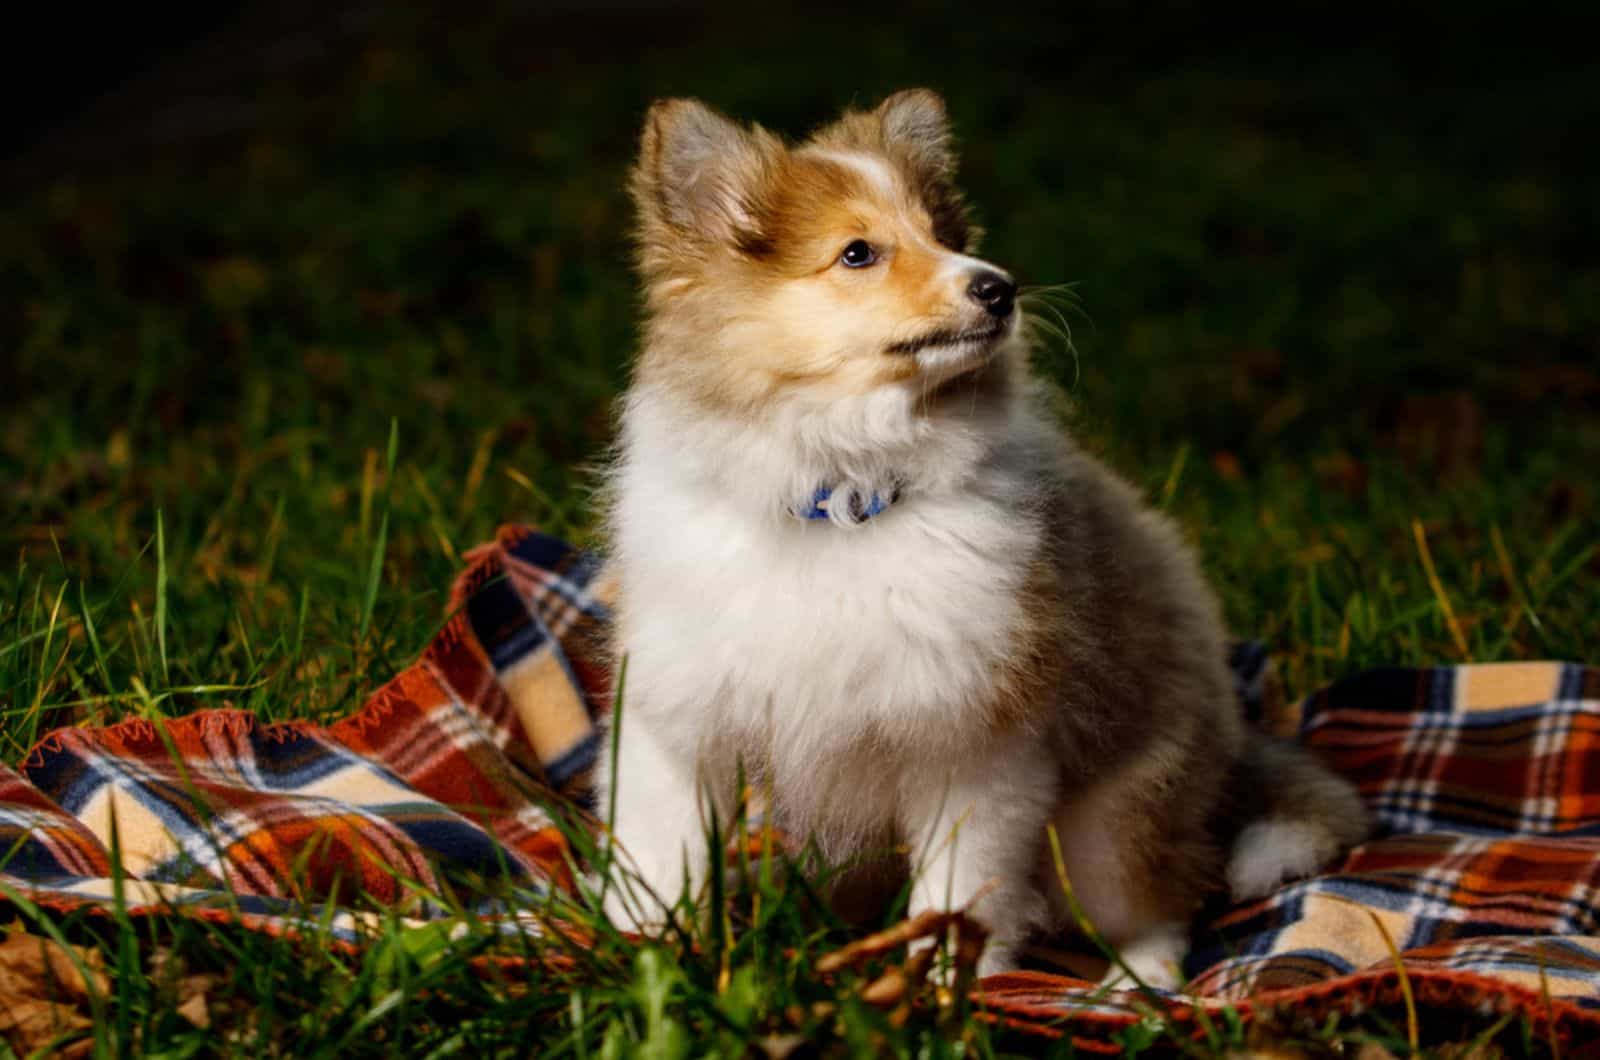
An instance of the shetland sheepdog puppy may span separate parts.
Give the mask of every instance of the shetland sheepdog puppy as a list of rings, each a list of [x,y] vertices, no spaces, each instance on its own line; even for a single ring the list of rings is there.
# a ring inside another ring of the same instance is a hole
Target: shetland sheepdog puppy
[[[1243,899],[1310,872],[1364,835],[1367,820],[1354,790],[1303,754],[1246,726],[1233,691],[1219,606],[1178,529],[1067,436],[1028,367],[1013,277],[975,254],[942,99],[917,89],[843,116],[798,144],[734,122],[695,100],[661,100],[649,110],[631,183],[645,311],[642,349],[624,402],[617,458],[609,474],[609,542],[619,587],[616,649],[627,665],[614,771],[603,768],[601,806],[613,800],[620,861],[666,901],[706,881],[708,813],[733,814],[741,777],[770,792],[772,821],[839,860],[894,845],[908,853],[912,911],[963,908],[990,931],[980,973],[1013,968],[1025,938],[1072,925],[1046,837],[1054,825],[1077,904],[1134,971],[1156,985],[1175,984],[1191,918],[1204,898],[1226,889]],[[607,910],[624,926],[649,927],[671,912],[611,889]]]

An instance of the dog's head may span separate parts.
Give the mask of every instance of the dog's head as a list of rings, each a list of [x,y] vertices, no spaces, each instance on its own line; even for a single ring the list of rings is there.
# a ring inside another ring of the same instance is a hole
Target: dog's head
[[[698,101],[674,99],[655,103],[646,120],[632,190],[639,215],[639,261],[648,301],[648,339],[641,371],[719,406],[755,412],[772,399],[830,400],[896,389],[922,402],[957,378],[983,375],[1015,331],[1015,284],[1003,270],[972,256],[976,237],[956,187],[948,121],[942,99],[926,89],[896,93],[871,112],[848,112],[800,144],[788,144],[761,128],[738,125]]]

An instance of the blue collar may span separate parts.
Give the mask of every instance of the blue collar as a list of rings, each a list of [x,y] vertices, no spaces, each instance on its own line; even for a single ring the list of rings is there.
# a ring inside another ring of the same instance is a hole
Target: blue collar
[[[874,492],[864,504],[858,495],[853,495],[849,521],[858,523],[880,514],[898,499],[899,491],[897,486],[886,496]],[[815,490],[807,507],[792,509],[796,517],[806,520],[829,520],[833,518],[830,504],[833,488],[821,487]]]

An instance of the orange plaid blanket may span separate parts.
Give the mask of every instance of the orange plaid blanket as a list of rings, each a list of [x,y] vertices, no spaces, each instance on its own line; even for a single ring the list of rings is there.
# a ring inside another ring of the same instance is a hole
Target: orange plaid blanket
[[[299,724],[264,725],[240,711],[206,711],[157,724],[137,719],[102,729],[65,729],[48,736],[16,769],[0,767],[0,885],[52,909],[112,902],[113,828],[120,853],[125,899],[137,911],[224,910],[260,930],[294,930],[309,902],[341,909],[356,896],[416,904],[415,889],[443,888],[453,876],[498,874],[530,895],[570,886],[570,860],[551,808],[584,803],[597,745],[595,719],[610,699],[599,640],[609,619],[606,576],[593,558],[526,528],[508,528],[473,554],[453,593],[453,616],[418,662],[385,685],[357,714],[327,729]],[[1214,909],[1196,923],[1188,989],[1166,1000],[1180,1020],[1229,1004],[1247,1017],[1289,1008],[1302,1015],[1398,1003],[1402,985],[1434,1009],[1521,1012],[1570,1042],[1600,1038],[1600,670],[1558,662],[1378,670],[1344,680],[1299,704],[1293,722],[1310,748],[1357,782],[1381,824],[1381,833],[1322,874],[1246,906]],[[991,977],[980,985],[982,1001],[1007,1022],[1048,1034],[1072,1033],[1088,1048],[1110,1048],[1107,1035],[1140,1018],[1136,998],[1094,994],[1082,980],[1038,972]],[[319,921],[353,940],[361,936],[351,910]]]

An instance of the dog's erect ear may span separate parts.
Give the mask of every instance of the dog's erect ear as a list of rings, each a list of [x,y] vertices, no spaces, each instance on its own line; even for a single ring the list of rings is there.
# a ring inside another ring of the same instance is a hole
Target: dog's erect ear
[[[876,111],[880,123],[885,147],[932,177],[949,178],[955,169],[949,122],[944,102],[938,94],[929,89],[919,88],[897,92],[883,101]]]
[[[975,250],[982,232],[972,224],[962,194],[954,182],[956,160],[947,112],[942,98],[932,90],[920,88],[898,92],[885,99],[876,110],[883,150],[900,161],[931,217],[935,236],[942,244],[958,251],[970,253]]]
[[[695,99],[668,99],[655,102],[646,116],[633,184],[637,205],[646,224],[656,220],[688,236],[709,236],[741,244],[759,237],[762,184],[773,142],[770,136],[758,130],[747,130]]]

